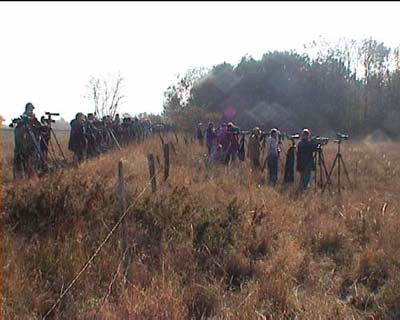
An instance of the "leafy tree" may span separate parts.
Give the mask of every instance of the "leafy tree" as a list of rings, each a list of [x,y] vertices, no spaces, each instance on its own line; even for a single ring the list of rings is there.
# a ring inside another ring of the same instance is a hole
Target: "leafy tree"
[[[192,128],[194,124],[212,116],[219,121],[233,121],[246,130],[256,125],[266,130],[274,126],[288,131],[297,131],[306,126],[321,134],[342,131],[357,135],[368,133],[380,128],[393,135],[400,135],[400,128],[389,124],[391,119],[396,119],[400,111],[400,49],[391,50],[382,43],[372,39],[355,40],[343,38],[336,42],[329,42],[322,38],[304,46],[304,52],[288,51],[276,51],[265,53],[259,61],[246,54],[236,66],[224,62],[200,73],[194,69],[187,72],[183,77],[179,77],[174,85],[170,86],[165,93],[164,114],[174,123],[183,128]]]

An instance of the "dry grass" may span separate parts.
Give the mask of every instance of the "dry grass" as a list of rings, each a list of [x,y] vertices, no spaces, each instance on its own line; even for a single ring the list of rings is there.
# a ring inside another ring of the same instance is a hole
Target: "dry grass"
[[[293,188],[258,186],[247,161],[230,167],[207,168],[203,159],[204,149],[196,145],[188,147],[181,138],[177,144],[173,135],[165,140],[174,142],[178,155],[172,154],[170,179],[164,183],[159,175],[157,193],[145,192],[126,218],[131,261],[125,277],[121,259],[123,253],[120,230],[111,238],[92,265],[54,311],[52,319],[373,319],[398,319],[400,315],[400,240],[398,236],[400,197],[400,152],[397,144],[373,144],[365,142],[344,142],[343,155],[356,187],[351,193],[345,180],[343,195],[326,193],[322,196],[312,188],[305,194],[298,196]],[[35,179],[11,183],[9,173],[12,154],[11,142],[3,140],[3,172],[4,180],[1,220],[4,226],[2,271],[4,276],[2,304],[4,319],[37,319],[44,314],[98,246],[120,215],[115,191],[118,160],[123,160],[127,186],[127,201],[131,204],[148,181],[147,152],[154,152],[163,162],[160,140],[155,138],[120,151],[105,154],[76,168]],[[335,155],[336,145],[328,144],[325,149],[326,162],[330,165]]]

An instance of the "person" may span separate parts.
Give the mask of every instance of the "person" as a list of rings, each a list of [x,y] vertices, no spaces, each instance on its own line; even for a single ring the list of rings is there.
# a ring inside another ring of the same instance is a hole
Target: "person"
[[[96,118],[95,118],[93,113],[88,113],[87,116],[87,121],[85,121],[85,130],[87,134],[87,156],[92,158],[100,154],[101,135],[96,125]]]
[[[238,156],[240,144],[239,143],[239,139],[240,129],[231,122],[229,122],[227,126],[227,141],[228,141],[226,157],[226,163],[227,165],[230,161],[235,162]]]
[[[200,145],[203,146],[204,136],[202,130],[202,123],[199,123],[196,130],[196,137],[198,140]]]
[[[38,153],[40,152],[39,139],[40,135],[41,125],[39,121],[36,117],[33,111],[35,107],[29,101],[25,106],[25,110],[21,116],[15,120],[16,126],[14,132],[14,179],[24,177],[25,173],[29,177],[33,176],[34,173],[35,161],[38,157]]]
[[[71,129],[68,148],[73,152],[74,152],[76,160],[80,163],[85,158],[87,150],[87,136],[85,124],[85,118],[84,113],[78,112],[75,117],[70,123]]]
[[[308,128],[304,128],[301,134],[301,139],[297,146],[297,170],[300,174],[300,183],[299,190],[304,192],[307,188],[311,179],[311,173],[315,166],[314,160],[313,153],[318,150],[319,145],[311,141],[311,132]]]
[[[278,135],[279,134],[278,129],[274,128],[270,130],[270,135],[267,140],[267,160],[269,175],[269,184],[273,186],[275,186],[278,178],[278,163],[280,151]]]
[[[217,136],[215,132],[214,127],[212,122],[209,122],[206,131],[206,141],[209,155],[211,154],[215,146]]]
[[[248,154],[250,161],[251,167],[253,171],[258,171],[260,168],[260,146],[261,148],[260,142],[260,138],[261,130],[257,127],[255,127],[252,131],[249,137],[248,146]]]

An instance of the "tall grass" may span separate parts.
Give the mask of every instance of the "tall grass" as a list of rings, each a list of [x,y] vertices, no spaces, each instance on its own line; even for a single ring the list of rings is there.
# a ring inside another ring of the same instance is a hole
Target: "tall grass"
[[[304,194],[298,194],[295,187],[284,188],[281,184],[274,189],[261,183],[262,179],[251,172],[248,161],[230,166],[208,167],[204,160],[205,148],[195,144],[186,145],[181,135],[178,144],[174,136],[166,136],[164,140],[174,142],[177,154],[171,152],[171,176],[165,183],[158,174],[158,192],[153,194],[147,189],[126,217],[126,228],[129,250],[125,253],[120,228],[111,238],[89,268],[52,313],[52,319],[352,319],[398,319],[400,315],[400,243],[399,236],[400,152],[397,144],[373,144],[361,142],[344,142],[342,153],[356,188],[351,193],[346,181],[341,195],[315,192],[314,185]],[[147,153],[152,152],[159,157],[158,171],[162,170],[162,151],[160,140],[156,137],[119,151],[114,151],[84,163],[77,168],[58,171],[42,177],[4,184],[1,219],[4,225],[2,270],[4,278],[2,303],[4,319],[35,319],[43,316],[98,246],[120,216],[116,186],[118,160],[123,161],[127,187],[127,202],[132,204],[149,181]],[[336,145],[328,144],[325,149],[325,160],[330,166],[336,153]],[[6,160],[2,170],[10,170]]]

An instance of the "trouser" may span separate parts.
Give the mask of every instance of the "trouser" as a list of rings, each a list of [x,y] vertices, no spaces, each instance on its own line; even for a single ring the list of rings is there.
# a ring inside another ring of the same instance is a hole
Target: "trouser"
[[[228,164],[230,161],[235,162],[238,154],[238,150],[236,149],[228,149],[226,156],[226,163]]]
[[[213,143],[207,143],[208,153],[210,156],[214,150],[214,146]]]
[[[304,170],[300,172],[300,191],[305,191],[307,188],[311,179],[312,168],[310,166],[309,168],[305,168]]]
[[[278,178],[278,157],[273,156],[269,156],[271,157],[268,157],[268,163],[269,177],[269,181],[270,185],[275,186],[276,183]]]

